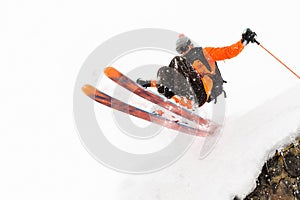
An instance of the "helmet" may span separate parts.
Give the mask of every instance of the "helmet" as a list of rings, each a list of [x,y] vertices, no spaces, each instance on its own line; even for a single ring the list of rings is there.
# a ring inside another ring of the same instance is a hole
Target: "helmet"
[[[193,44],[190,39],[183,34],[180,34],[179,37],[176,42],[176,51],[180,54],[181,54],[186,51],[188,50],[189,46],[193,46]]]

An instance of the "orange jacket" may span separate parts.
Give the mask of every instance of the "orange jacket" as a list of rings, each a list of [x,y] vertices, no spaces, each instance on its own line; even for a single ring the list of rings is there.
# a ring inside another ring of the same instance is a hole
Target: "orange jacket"
[[[212,59],[215,61],[223,60],[228,59],[230,59],[238,55],[244,48],[244,46],[240,39],[239,41],[229,46],[216,48],[212,47],[206,47],[202,49],[210,56],[211,60]]]
[[[236,56],[244,49],[244,45],[242,43],[240,39],[239,41],[229,46],[215,48],[213,47],[207,47],[203,48],[203,53],[208,62],[210,66],[211,70],[207,69],[207,68],[200,60],[196,60],[191,64],[200,75],[204,84],[204,87],[208,97],[209,97],[210,94],[213,87],[213,82],[210,76],[215,74],[216,67],[215,62],[221,60],[230,59]]]

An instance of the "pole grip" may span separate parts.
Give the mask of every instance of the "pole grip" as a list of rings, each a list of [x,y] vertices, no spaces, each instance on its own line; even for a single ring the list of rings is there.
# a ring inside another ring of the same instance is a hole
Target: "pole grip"
[[[259,43],[254,37],[254,42],[258,45],[260,45],[260,41]]]

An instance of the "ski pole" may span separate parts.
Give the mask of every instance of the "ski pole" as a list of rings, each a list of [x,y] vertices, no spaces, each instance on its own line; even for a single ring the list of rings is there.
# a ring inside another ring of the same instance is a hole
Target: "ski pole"
[[[285,64],[274,55],[262,45],[255,39],[254,40],[255,44],[256,43],[261,47],[272,56],[278,61],[291,72],[299,79],[300,79],[300,76],[298,75]]]

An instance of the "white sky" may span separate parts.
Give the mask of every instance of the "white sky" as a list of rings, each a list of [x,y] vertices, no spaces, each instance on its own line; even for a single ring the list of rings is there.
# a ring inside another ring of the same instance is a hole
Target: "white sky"
[[[117,199],[116,189],[120,180],[125,176],[110,170],[96,162],[88,153],[81,144],[74,125],[72,113],[72,100],[75,81],[82,64],[90,53],[103,42],[116,35],[126,31],[142,28],[162,28],[184,33],[203,46],[220,46],[229,45],[240,39],[243,29],[250,27],[258,34],[258,40],[267,48],[299,74],[300,70],[297,49],[300,45],[299,37],[300,31],[298,27],[299,9],[297,0],[285,1],[217,1],[213,0],[201,1],[137,1],[71,1],[67,0],[41,1],[27,1],[5,0],[0,2],[0,17],[1,89],[1,126],[0,153],[2,160],[0,168],[0,199],[109,199]],[[299,81],[275,60],[259,47],[253,44],[248,46],[237,58],[219,64],[224,77],[229,83],[225,86],[229,97],[227,111],[228,118],[234,118],[247,112],[296,85]]]

